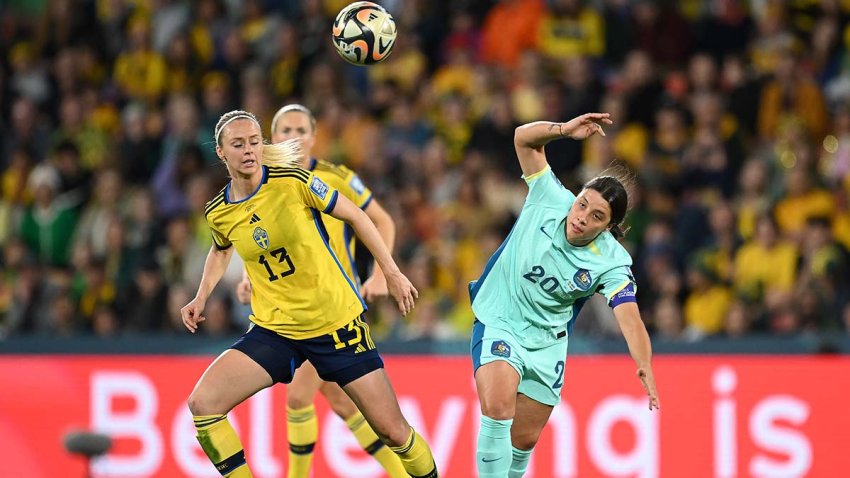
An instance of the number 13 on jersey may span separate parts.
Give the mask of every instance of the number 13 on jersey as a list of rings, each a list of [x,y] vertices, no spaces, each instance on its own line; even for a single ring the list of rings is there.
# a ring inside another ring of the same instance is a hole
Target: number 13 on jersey
[[[269,275],[268,279],[271,283],[282,277],[286,277],[295,273],[295,268],[291,259],[284,247],[280,247],[271,251],[270,254],[272,257],[277,259],[275,265],[284,264],[283,268],[273,268],[269,261],[264,254],[260,254],[258,261],[261,265],[263,265]]]

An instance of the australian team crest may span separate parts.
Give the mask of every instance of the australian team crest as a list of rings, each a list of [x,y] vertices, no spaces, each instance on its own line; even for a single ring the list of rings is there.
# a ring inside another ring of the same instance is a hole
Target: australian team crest
[[[492,355],[498,356],[506,358],[510,357],[511,353],[511,348],[509,344],[502,340],[499,340],[492,343],[491,350]]]
[[[264,229],[260,227],[255,227],[254,231],[252,236],[256,244],[263,249],[267,250],[269,246],[269,237],[267,233]]]
[[[585,291],[589,290],[592,284],[592,279],[591,275],[589,271],[585,269],[579,269],[575,274],[573,278],[574,283],[580,290]]]

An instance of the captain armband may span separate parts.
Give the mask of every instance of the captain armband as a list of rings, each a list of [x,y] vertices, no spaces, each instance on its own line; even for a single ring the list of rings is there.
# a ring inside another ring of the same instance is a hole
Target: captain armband
[[[637,302],[636,297],[636,290],[634,284],[630,282],[624,287],[612,296],[609,301],[609,307],[614,308],[622,304],[632,302]]]

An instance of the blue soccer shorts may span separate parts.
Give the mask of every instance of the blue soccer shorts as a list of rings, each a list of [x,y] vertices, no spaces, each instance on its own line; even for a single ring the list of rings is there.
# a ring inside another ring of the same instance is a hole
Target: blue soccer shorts
[[[368,326],[361,316],[331,333],[308,339],[292,339],[281,336],[275,332],[252,323],[247,332],[230,347],[243,352],[265,369],[276,383],[290,383],[296,370],[306,359],[311,362],[323,380],[336,383],[343,386],[375,370],[383,368],[384,364],[371,337]]]

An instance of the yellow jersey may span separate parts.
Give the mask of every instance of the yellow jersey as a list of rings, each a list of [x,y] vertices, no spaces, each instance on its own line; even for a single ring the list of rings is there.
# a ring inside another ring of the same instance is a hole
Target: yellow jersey
[[[344,166],[334,164],[315,158],[311,158],[308,168],[316,176],[350,200],[361,209],[365,209],[372,200],[372,193],[362,182],[356,173]],[[330,216],[324,215],[323,219],[330,239],[331,248],[340,260],[347,275],[356,285],[360,285],[359,277],[357,273],[354,257],[355,251],[355,235],[352,227],[346,223]]]
[[[339,193],[319,177],[301,168],[263,166],[262,180],[256,191],[241,201],[230,200],[230,183],[206,205],[205,213],[215,245],[219,249],[234,247],[244,262],[252,287],[250,320],[287,338],[306,339],[330,333],[350,322],[366,310],[366,306],[330,245],[322,214],[333,210]]]

